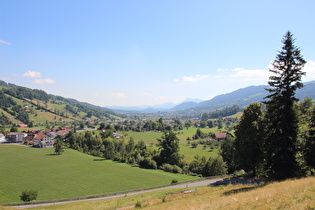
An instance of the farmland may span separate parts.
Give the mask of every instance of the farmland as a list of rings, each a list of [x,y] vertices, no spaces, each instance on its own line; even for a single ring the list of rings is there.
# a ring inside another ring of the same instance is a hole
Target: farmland
[[[23,146],[5,145],[0,145],[0,172],[1,176],[0,187],[0,203],[4,203],[19,202],[19,196],[23,190],[34,190],[38,191],[38,196],[37,200],[43,200],[67,198],[130,190],[168,184],[174,179],[181,181],[194,179],[194,177],[179,174],[167,173],[160,170],[150,170],[133,167],[129,165],[87,155],[71,149],[65,149],[64,155],[53,155],[53,148],[36,149]]]

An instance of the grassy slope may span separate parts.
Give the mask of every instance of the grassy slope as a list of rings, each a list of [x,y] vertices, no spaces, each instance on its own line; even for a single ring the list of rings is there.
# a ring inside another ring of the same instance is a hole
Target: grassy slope
[[[184,189],[162,190],[149,193],[107,200],[85,201],[81,201],[72,203],[55,205],[36,208],[37,209],[114,209],[122,208],[125,209],[132,209],[138,201],[141,203],[144,209],[179,209],[183,210],[190,209],[315,209],[315,177],[310,177],[308,178],[293,180],[288,180],[283,182],[273,183],[264,186],[246,185],[237,185],[217,186],[193,188],[194,192],[186,194],[178,193]],[[191,188],[187,188],[184,190],[188,190]]]
[[[19,202],[19,196],[23,190],[37,190],[39,195],[38,200],[69,198],[79,196],[108,193],[168,184],[174,179],[181,181],[193,179],[193,177],[177,174],[168,173],[158,170],[148,170],[142,169],[128,165],[90,156],[71,149],[66,149],[64,155],[53,155],[53,148],[38,149],[22,146],[0,145],[0,172],[1,176],[0,183],[0,203]]]

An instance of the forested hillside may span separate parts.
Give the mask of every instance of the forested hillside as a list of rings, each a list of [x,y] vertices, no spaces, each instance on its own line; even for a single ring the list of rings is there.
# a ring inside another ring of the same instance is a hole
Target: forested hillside
[[[42,90],[28,88],[19,86],[1,81],[0,82],[0,125],[26,124],[30,127],[37,125],[55,125],[65,123],[87,121],[94,123],[108,119],[114,119],[120,116],[108,109],[75,100],[49,94]]]

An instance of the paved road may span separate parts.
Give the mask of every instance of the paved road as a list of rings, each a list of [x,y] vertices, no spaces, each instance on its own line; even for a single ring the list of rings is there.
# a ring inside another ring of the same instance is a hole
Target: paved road
[[[78,201],[96,200],[109,199],[127,196],[145,193],[159,190],[170,189],[176,189],[192,187],[205,186],[213,184],[224,184],[229,183],[231,179],[228,179],[219,178],[215,179],[209,179],[193,182],[175,185],[171,185],[166,187],[157,188],[153,189],[140,191],[127,193],[125,194],[120,194],[104,197],[92,198],[80,200]],[[72,201],[66,201],[53,203],[33,204],[28,205],[14,206],[16,208],[29,208],[33,207],[46,206],[58,204],[74,202],[76,202],[79,200],[76,200]]]

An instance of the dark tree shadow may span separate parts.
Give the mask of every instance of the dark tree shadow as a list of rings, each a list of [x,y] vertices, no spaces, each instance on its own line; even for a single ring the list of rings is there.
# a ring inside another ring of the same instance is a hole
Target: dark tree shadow
[[[218,181],[212,185],[218,185],[216,186],[223,185],[234,184],[251,185],[255,185],[253,186],[245,186],[241,188],[237,189],[230,190],[223,193],[224,196],[235,194],[243,192],[246,192],[260,188],[261,188],[267,185],[267,179],[261,178],[256,178],[238,177],[228,178]]]
[[[58,154],[52,153],[54,154],[46,154],[46,156],[56,156],[60,154]]]
[[[108,160],[104,158],[102,159],[93,159],[93,161],[103,161]]]

